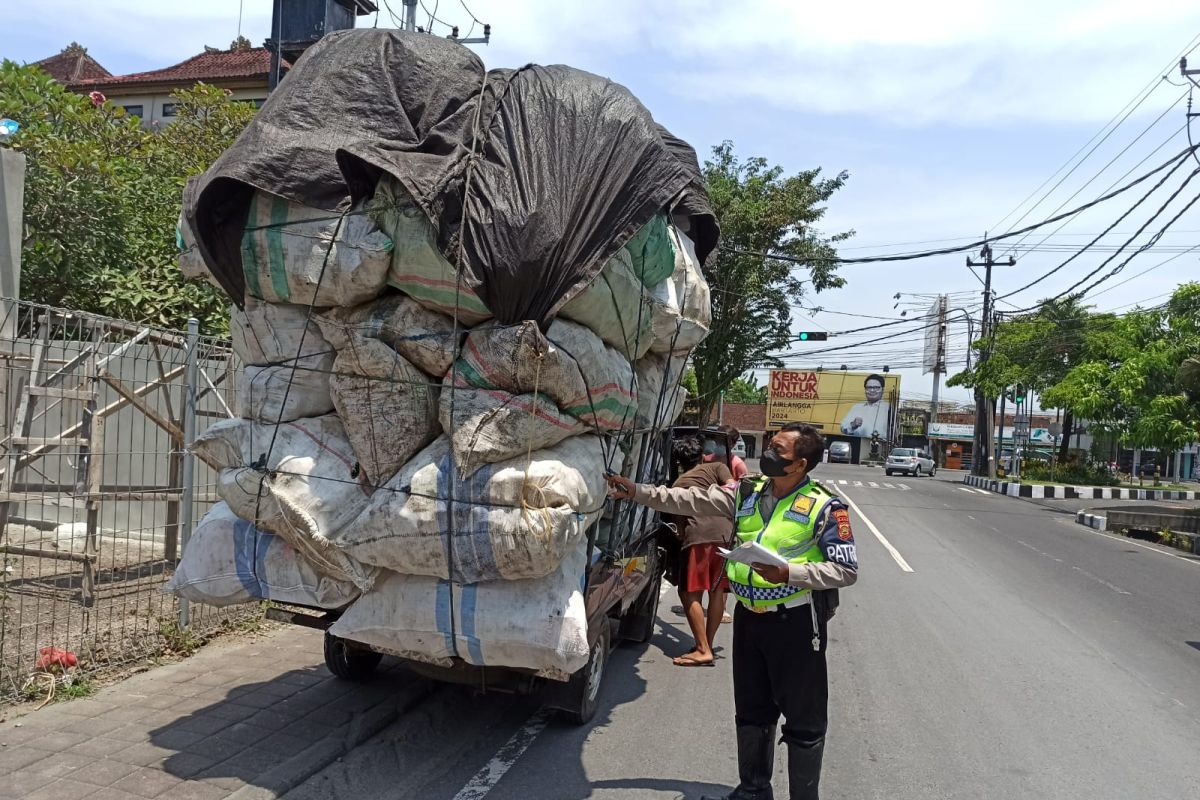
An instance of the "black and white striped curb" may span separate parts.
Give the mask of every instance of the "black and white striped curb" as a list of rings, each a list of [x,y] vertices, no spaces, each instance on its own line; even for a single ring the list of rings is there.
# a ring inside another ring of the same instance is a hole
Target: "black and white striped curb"
[[[1105,516],[1094,514],[1084,511],[1079,511],[1076,515],[1076,523],[1104,532],[1107,528],[1107,519]]]
[[[1198,492],[1192,491],[1056,485],[1027,485],[1016,482],[990,479],[978,476],[968,475],[963,479],[967,485],[1013,497],[1041,499],[1053,499],[1176,500],[1195,500]]]

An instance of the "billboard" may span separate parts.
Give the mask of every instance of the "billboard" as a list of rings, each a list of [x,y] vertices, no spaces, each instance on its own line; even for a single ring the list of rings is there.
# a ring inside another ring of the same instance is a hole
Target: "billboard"
[[[768,389],[767,427],[778,428],[789,422],[804,422],[819,428],[826,434],[864,437],[868,438],[877,433],[881,439],[889,439],[894,424],[894,412],[899,400],[900,376],[892,374],[877,374],[865,372],[800,370],[771,370]]]
[[[925,322],[923,360],[922,358],[923,374],[945,370],[945,332],[944,323],[946,296],[940,295],[923,318]]]

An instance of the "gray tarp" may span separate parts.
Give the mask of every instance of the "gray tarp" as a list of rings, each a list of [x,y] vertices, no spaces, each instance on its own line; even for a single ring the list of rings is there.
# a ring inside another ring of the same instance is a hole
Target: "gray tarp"
[[[699,256],[704,260],[717,244],[717,226],[701,183],[695,151],[661,127],[627,89],[604,78],[561,65],[485,72],[479,57],[465,47],[432,35],[372,29],[329,34],[306,52],[235,143],[185,193],[185,212],[213,274],[239,304],[245,292],[239,247],[251,192],[261,189],[304,204],[334,211],[371,196],[380,174],[389,173],[407,188],[438,228],[440,247],[457,265],[461,234],[466,279],[500,321],[546,320],[593,279],[605,262],[655,213],[667,206],[690,216]],[[466,180],[471,151],[479,152]]]

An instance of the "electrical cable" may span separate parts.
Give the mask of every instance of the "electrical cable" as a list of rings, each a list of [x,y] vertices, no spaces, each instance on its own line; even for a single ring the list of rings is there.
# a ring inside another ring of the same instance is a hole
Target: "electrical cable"
[[[1157,167],[1118,189],[1101,196],[1069,211],[1018,230],[997,236],[983,239],[968,244],[935,250],[856,258],[807,258],[737,249],[728,251],[735,255],[746,255],[783,261],[800,265],[823,264],[848,264],[896,262],[972,251],[986,244],[1022,235],[1038,228],[1069,218],[1115,197],[1139,185],[1193,152],[1193,148],[1189,147]]]
[[[1102,238],[1124,221],[1166,182],[1184,164],[1188,162],[1182,157],[1171,170],[1167,173],[1147,192],[1143,195],[1106,229],[1057,266],[1046,272],[1019,288],[999,296],[997,300],[1002,300],[1024,291],[1047,279],[1061,270],[1087,251]],[[1144,224],[1134,235],[1128,238],[1114,254],[1122,252],[1145,228]]]

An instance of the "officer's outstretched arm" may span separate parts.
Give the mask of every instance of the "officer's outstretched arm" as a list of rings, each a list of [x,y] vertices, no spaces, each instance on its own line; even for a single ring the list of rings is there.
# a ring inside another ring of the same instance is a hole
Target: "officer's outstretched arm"
[[[855,544],[850,524],[848,511],[842,501],[834,500],[827,505],[817,522],[819,534],[819,546],[826,561],[790,565],[789,585],[820,590],[839,588],[856,583],[858,566]]]
[[[733,492],[718,485],[692,488],[674,488],[644,484],[638,484],[636,490],[634,501],[663,513],[693,517],[721,517],[733,520],[735,511],[735,501]]]

